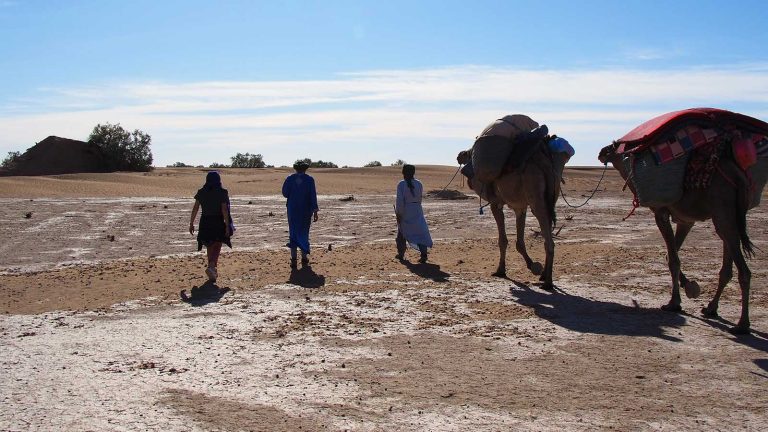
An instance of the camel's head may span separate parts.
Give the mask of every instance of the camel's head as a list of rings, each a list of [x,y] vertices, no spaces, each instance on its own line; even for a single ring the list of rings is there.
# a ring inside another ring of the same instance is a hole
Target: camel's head
[[[601,163],[606,164],[612,161],[617,154],[616,153],[617,143],[613,143],[609,145],[602,148],[599,153],[598,158]]]
[[[472,151],[471,149],[469,150],[461,151],[457,156],[457,162],[460,164],[465,165],[471,163],[471,159]]]

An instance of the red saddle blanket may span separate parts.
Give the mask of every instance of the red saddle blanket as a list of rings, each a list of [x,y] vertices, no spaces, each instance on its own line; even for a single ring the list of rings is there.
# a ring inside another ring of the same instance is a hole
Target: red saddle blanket
[[[713,142],[722,131],[739,130],[761,135],[768,135],[768,124],[758,119],[741,114],[725,110],[713,108],[693,108],[664,114],[647,121],[638,126],[616,141],[618,153],[639,152],[653,146],[657,162],[661,163],[701,146]]]

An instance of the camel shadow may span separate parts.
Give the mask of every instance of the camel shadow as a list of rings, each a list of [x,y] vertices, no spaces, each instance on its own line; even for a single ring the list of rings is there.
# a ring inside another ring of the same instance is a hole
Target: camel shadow
[[[431,263],[418,263],[414,264],[407,260],[400,261],[407,267],[409,271],[418,276],[425,279],[430,279],[436,282],[447,282],[449,276],[451,275],[441,270],[439,265]]]
[[[753,361],[755,365],[759,367],[764,371],[768,372],[768,359],[757,359]],[[768,376],[759,374],[758,375],[768,378]]]
[[[607,335],[653,337],[675,342],[681,342],[679,338],[670,335],[668,330],[682,327],[687,319],[680,314],[665,312],[659,309],[642,308],[636,302],[634,306],[628,306],[613,302],[594,300],[572,295],[557,287],[552,291],[541,291],[532,289],[529,285],[512,279],[515,286],[510,288],[510,293],[519,304],[532,308],[537,316],[561,327],[577,332]]]
[[[226,287],[218,287],[213,281],[206,281],[205,283],[199,286],[194,286],[190,289],[190,293],[188,296],[186,290],[180,290],[180,297],[182,301],[196,307],[203,306],[210,303],[218,302],[231,289]]]
[[[762,352],[768,352],[768,334],[751,328],[751,333],[747,335],[734,335],[729,332],[736,324],[721,317],[704,317],[692,315],[691,318],[698,320],[716,329],[720,330],[725,334],[729,335],[733,341]],[[768,360],[766,360],[766,364],[768,365]]]
[[[315,273],[310,266],[305,266],[299,269],[292,269],[287,283],[300,286],[304,288],[319,288],[325,285],[325,276]]]

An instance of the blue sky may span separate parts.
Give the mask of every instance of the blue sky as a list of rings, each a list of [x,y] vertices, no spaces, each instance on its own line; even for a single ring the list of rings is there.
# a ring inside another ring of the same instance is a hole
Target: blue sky
[[[468,148],[487,123],[508,113],[525,113],[570,141],[577,151],[572,165],[597,165],[597,150],[649,118],[673,110],[699,106],[723,107],[768,121],[768,5],[767,1],[414,1],[46,1],[0,0],[0,154],[30,147],[50,134],[84,140],[95,125],[107,122],[150,133],[157,167],[180,161],[192,164],[226,163],[237,152],[261,153],[269,164],[284,165],[304,156],[356,167],[374,159],[386,164],[400,158],[415,164],[454,164],[457,151]]]

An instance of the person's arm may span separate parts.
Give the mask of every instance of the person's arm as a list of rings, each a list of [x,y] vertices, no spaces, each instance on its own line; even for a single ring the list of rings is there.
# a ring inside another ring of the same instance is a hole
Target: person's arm
[[[403,183],[401,182],[397,185],[396,196],[395,210],[397,222],[400,223],[402,209],[404,205]]]
[[[221,212],[224,220],[226,236],[231,237],[232,235],[229,217],[229,212],[228,205],[227,201],[225,201],[221,203]]]
[[[284,182],[282,188],[282,194],[285,198],[289,198],[290,192],[290,184],[289,180],[290,180],[292,176],[289,176]]]
[[[317,196],[315,183],[314,179],[310,177],[311,178],[310,187],[310,202],[313,213],[313,221],[316,222],[318,221],[318,215],[319,209],[317,201]]]
[[[200,202],[196,199],[192,210],[190,219],[189,230],[190,234],[194,234],[194,229],[195,231],[194,224],[195,220],[200,207]]]

